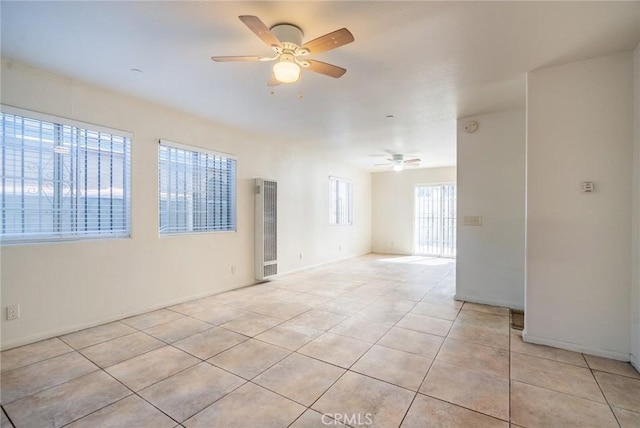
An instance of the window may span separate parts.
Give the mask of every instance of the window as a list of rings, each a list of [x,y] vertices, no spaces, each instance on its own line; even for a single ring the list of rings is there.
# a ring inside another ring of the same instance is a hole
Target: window
[[[83,239],[130,237],[130,136],[120,131],[107,130],[93,125],[85,125],[62,119],[2,106],[1,127],[2,142],[0,157],[1,226],[0,237],[3,243],[19,243]]]
[[[161,140],[159,150],[159,226],[160,234],[169,234],[214,231],[236,231],[236,157],[192,148]]]
[[[414,250],[416,254],[444,257],[456,257],[456,185],[423,185],[415,187],[415,241]]]
[[[335,177],[329,177],[329,190],[330,212],[330,224],[335,225],[352,225],[352,183],[347,180]]]

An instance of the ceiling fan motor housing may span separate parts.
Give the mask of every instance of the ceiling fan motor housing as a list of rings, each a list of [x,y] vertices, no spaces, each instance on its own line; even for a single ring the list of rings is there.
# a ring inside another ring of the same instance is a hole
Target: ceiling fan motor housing
[[[299,27],[289,24],[280,24],[273,26],[270,30],[273,34],[282,44],[284,50],[289,50],[294,51],[302,45],[303,32]]]

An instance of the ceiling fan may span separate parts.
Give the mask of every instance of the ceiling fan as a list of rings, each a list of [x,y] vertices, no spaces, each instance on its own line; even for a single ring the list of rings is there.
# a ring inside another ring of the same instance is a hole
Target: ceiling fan
[[[298,27],[287,23],[275,25],[269,29],[257,16],[243,15],[238,18],[266,44],[275,51],[275,55],[271,57],[259,56],[212,56],[212,60],[218,62],[241,61],[277,61],[273,68],[268,85],[273,86],[283,83],[293,83],[299,80],[301,68],[339,79],[347,69],[320,61],[308,59],[304,57],[334,49],[354,41],[353,35],[345,28],[340,29],[302,44],[303,31]]]
[[[404,166],[418,166],[422,159],[417,158],[409,159],[404,159],[405,156],[402,154],[392,154],[391,158],[388,158],[389,163],[384,163],[373,165],[376,166],[386,166],[391,165],[394,171],[402,171],[404,168]]]

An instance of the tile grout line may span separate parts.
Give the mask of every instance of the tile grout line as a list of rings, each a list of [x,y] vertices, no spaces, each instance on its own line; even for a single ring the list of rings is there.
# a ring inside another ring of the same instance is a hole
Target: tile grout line
[[[68,352],[55,357],[49,358],[41,361],[47,361],[59,357],[73,353],[75,353],[82,358],[86,360],[95,367],[95,369],[85,373],[76,376],[45,387],[32,393],[2,404],[3,409],[5,406],[26,398],[40,393],[51,389],[80,378],[97,372],[102,370],[102,368],[89,359],[77,350],[74,349],[72,352]],[[33,363],[22,367],[27,367],[38,363]]]
[[[165,412],[147,400],[137,392],[129,387],[106,370],[108,368],[152,352],[165,346],[169,346],[172,348],[198,359],[199,361],[174,373],[151,384],[146,386],[139,391],[141,391],[159,383],[169,378],[194,367],[202,363],[206,363],[212,366],[212,364],[205,360],[177,347],[173,346],[173,343],[200,333],[201,332],[194,333],[194,334],[170,343],[154,336],[148,333],[143,330],[137,329],[138,331],[165,344],[158,348],[153,349],[116,363],[104,368],[99,366],[94,362],[92,361],[78,350],[73,350],[98,367],[98,370],[103,372],[129,390],[131,393],[121,399],[108,404],[82,417],[69,422],[69,424],[86,417],[122,400],[131,396],[134,395],[146,402],[171,419],[179,424],[183,422],[177,421]],[[246,381],[243,384],[234,389],[235,390],[248,382],[243,378],[232,373],[230,373]],[[206,331],[218,326],[212,324],[212,327],[202,331]],[[108,341],[96,343],[97,344],[105,343]],[[229,394],[224,394],[220,399]],[[225,371],[227,371],[216,366],[215,367]],[[118,339],[120,337],[117,337],[110,340]],[[249,339],[249,338],[239,343],[237,345]],[[82,349],[95,345],[90,345]],[[156,324],[157,326],[164,323]],[[128,335],[120,336],[121,338]],[[182,318],[188,317],[187,315]],[[135,334],[135,332],[130,334]],[[154,327],[152,326],[148,328]]]
[[[424,384],[429,373],[435,362],[437,357],[441,350],[447,338],[450,331],[462,308],[462,304],[455,319],[451,322],[451,326],[447,333],[447,336],[443,337],[442,343],[440,345],[430,364],[428,369],[418,387],[411,402],[404,415],[399,426],[401,426],[406,418],[418,395],[420,390]]]
[[[615,420],[619,427],[622,427],[621,423],[613,407],[598,381],[597,377],[595,376],[594,369],[592,369],[585,357],[584,354],[581,354],[585,360],[588,366],[588,368],[601,393],[605,401],[614,417]]]
[[[70,347],[70,350],[60,354],[42,359],[42,360],[35,361],[31,363],[25,364],[25,365],[9,369],[0,371],[0,375],[5,375],[10,372],[16,370],[28,367],[42,362],[51,360],[55,358],[75,352],[79,352],[79,351],[75,349]],[[22,345],[25,346],[30,346],[28,345]],[[49,340],[51,339],[47,339],[45,340]],[[19,348],[15,348],[13,349],[17,349]],[[6,352],[8,351],[4,351],[2,352]]]
[[[413,307],[409,310],[397,321],[391,325],[383,335],[370,345],[368,349],[361,355],[346,369],[344,373],[340,376],[321,394],[311,404],[308,408],[310,410],[315,410],[311,408],[317,401],[321,399],[324,394],[328,391],[343,377],[349,372],[360,375],[397,387],[399,387],[412,392],[411,390],[387,381],[380,379],[364,374],[351,370],[352,367],[368,352],[375,346],[379,344],[378,343],[392,328],[396,327],[399,322],[411,311],[416,304],[422,301],[421,299],[415,303]],[[414,396],[405,413],[401,421],[399,426],[401,425],[418,393],[419,388],[422,384],[422,381],[420,385],[416,390]],[[333,364],[323,360],[313,357],[302,354],[299,354],[296,349],[295,353],[316,359],[316,360],[333,365]],[[359,313],[363,310],[373,305],[377,299],[369,304],[365,305],[365,307],[355,313]],[[428,369],[423,378],[423,382],[429,370]],[[429,367],[429,369],[435,360],[435,356]],[[428,291],[423,298],[430,293]],[[339,366],[335,366],[343,369],[345,368]],[[297,349],[300,350],[304,345]],[[385,296],[385,295],[379,296],[379,298]],[[383,344],[378,346],[384,346]],[[343,337],[348,337],[347,335]]]
[[[511,416],[509,412],[509,420],[507,421],[498,417],[483,412],[478,410],[472,409],[463,405],[445,400],[444,399],[429,395],[425,393],[421,393],[424,395],[437,400],[448,403],[450,404],[491,418],[509,423],[511,423]],[[445,337],[442,345],[434,358],[433,363],[435,363],[435,360],[445,342],[449,338],[448,333],[446,337]],[[478,344],[464,340],[452,338],[450,339],[459,340],[466,343],[478,345]],[[460,308],[458,314],[462,313],[462,309],[465,303],[468,303],[463,301],[463,304]],[[509,383],[509,402],[510,400],[510,379],[506,379]],[[446,362],[457,367],[464,367],[457,364]],[[487,346],[484,346],[494,349],[505,351],[504,349],[495,348]],[[417,392],[420,393],[419,389],[423,386],[421,385]],[[423,384],[426,379],[426,374],[423,382]],[[493,375],[489,375],[495,377],[500,377]],[[452,324],[455,323],[455,319]],[[509,363],[509,369],[510,367],[510,361]],[[430,372],[431,366],[429,370]]]
[[[512,422],[512,392],[511,369],[512,369],[511,364],[512,356],[511,351],[512,331],[511,333],[512,318],[512,314],[510,310],[509,323],[509,328],[508,339],[509,347],[508,370],[508,383],[509,405],[509,416],[508,414],[509,424],[513,423]]]
[[[369,346],[365,352],[357,358],[355,362],[351,364],[339,378],[330,386],[314,402],[315,403],[321,397],[347,372],[358,373],[352,370],[352,368],[366,353],[370,351],[372,347],[378,345],[379,341],[388,333],[388,331],[397,326],[397,324],[413,310],[418,303],[422,302],[424,298],[430,294],[437,285],[430,288],[422,297],[421,299],[416,301],[411,298],[405,300],[410,300],[414,302],[413,306],[409,310],[405,311],[398,311],[403,313],[402,317],[392,325],[390,325],[386,332],[375,342],[369,345]],[[142,329],[137,328],[123,322],[122,323],[144,334],[154,338],[165,344],[165,345],[173,347],[173,348],[186,353],[186,354],[193,355],[188,352],[178,348],[172,344],[180,340],[182,340],[195,335],[202,332],[197,332],[185,337],[172,342],[168,342],[166,341],[151,335]],[[391,289],[386,293],[378,296],[378,298],[371,302],[372,303],[367,304],[356,313],[361,312],[366,309],[371,307],[382,308],[386,310],[393,310],[393,306],[383,306],[375,305],[375,302],[381,298],[391,294],[392,291],[397,289],[397,287],[393,287],[395,288]],[[215,327],[225,328],[220,325],[216,324],[207,322],[194,317],[191,315],[182,313],[167,307],[163,309],[182,315],[182,319],[187,317],[201,321],[211,325],[211,327],[203,331],[207,331]],[[201,362],[205,362],[213,366],[218,367],[208,361],[198,357],[194,355],[199,361],[199,362],[192,365],[181,370],[176,373],[172,374],[170,377],[176,374],[180,373],[193,367],[201,363]],[[437,355],[440,351],[442,346],[441,344],[436,355],[432,360],[420,384],[421,385],[423,384],[426,378],[428,373],[436,359]],[[225,351],[241,344],[247,341],[252,338],[261,341],[254,336],[248,336],[245,340],[215,354],[213,356],[217,355]],[[399,385],[393,384],[395,383],[385,381],[381,379],[378,379],[374,377],[362,374],[364,376],[387,383],[394,386],[402,388],[407,389]],[[446,320],[451,322],[451,326],[447,330],[446,336],[435,335],[443,338],[443,342],[447,338],[451,331],[452,326],[455,320]],[[276,325],[271,327],[264,331],[267,331],[272,328],[276,327],[284,323],[292,320],[296,316],[294,316]],[[267,370],[272,367],[280,361],[285,358],[286,358],[293,353],[297,353],[297,349],[296,351],[291,352],[262,372]],[[141,398],[146,402],[149,402],[146,400],[137,393],[132,390],[125,385],[122,385],[130,391],[135,395]],[[249,383],[255,383],[251,381],[261,374],[258,374],[251,379],[247,380],[243,383],[238,388]],[[407,410],[407,413],[413,403],[419,392],[419,386],[417,391],[416,390],[412,401]],[[117,339],[117,338],[110,339],[90,345],[84,348]],[[159,381],[147,386],[143,390],[167,379],[168,377],[160,380]],[[72,347],[72,351],[77,352],[84,357],[88,359],[81,353],[79,349],[85,349],[83,348],[76,349]],[[308,310],[302,313],[297,315],[298,316],[303,315],[317,307],[313,306]],[[98,366],[98,369],[106,373],[111,377],[114,377],[104,369]],[[249,310],[249,311],[245,308],[238,308],[239,310],[250,312],[254,311]],[[228,392],[228,393],[219,398],[216,402],[221,399],[230,394],[232,392]],[[461,313],[461,308],[459,308],[456,314],[456,318]],[[133,357],[132,358],[139,356],[152,351],[152,350],[148,351]],[[173,321],[166,321],[166,322],[157,324],[155,325],[159,325],[172,322]],[[412,330],[424,334],[431,334],[427,333],[417,330]],[[329,330],[325,330],[319,329],[323,331],[323,334],[329,332]],[[318,361],[325,363],[332,364],[325,361],[318,359]],[[254,312],[261,315],[268,316],[270,315],[263,314],[258,312]],[[444,282],[444,278],[439,281],[439,283]],[[361,286],[365,285],[369,282],[366,282],[360,285]],[[423,268],[420,272],[423,272],[427,268]],[[277,345],[271,344],[269,345],[275,346],[281,348]],[[117,382],[122,383],[119,380],[114,378]],[[231,305],[226,306],[237,308],[236,307]],[[346,315],[348,318],[354,315]],[[338,367],[344,370],[344,367],[336,366]],[[122,337],[129,335],[127,334],[118,337]],[[308,406],[307,409],[311,409],[311,406]],[[229,372],[230,373],[236,376],[235,373]],[[407,282],[410,280],[408,279],[403,282]],[[450,273],[444,276],[446,278]],[[154,327],[155,326],[151,326],[146,329]],[[134,332],[128,334],[135,334],[135,330]],[[150,404],[155,408],[152,403],[148,403]],[[220,368],[221,369],[228,372],[227,370]],[[402,300],[401,298],[396,300]],[[224,302],[219,304],[225,304]],[[122,322],[120,320],[116,322]],[[305,345],[302,345],[299,349]],[[384,346],[383,344],[378,346]],[[291,351],[288,348],[287,351]],[[303,353],[298,355],[304,355]],[[162,410],[158,409],[163,413]],[[338,298],[337,296],[333,298]],[[62,342],[66,344],[63,340]],[[309,358],[314,358],[313,356]],[[120,401],[119,400],[113,403]],[[84,417],[89,415],[85,415]],[[406,412],[405,415],[406,418]],[[343,293],[344,294],[347,292]],[[439,317],[434,317],[437,318]],[[175,321],[177,320],[172,320]],[[411,330],[413,329],[408,329]],[[229,330],[232,331],[234,330]],[[338,333],[333,333],[336,334]],[[395,348],[390,348],[393,349]],[[122,360],[125,361],[127,360]],[[277,394],[280,395],[282,394]],[[404,416],[403,419],[404,421]]]
[[[12,420],[9,416],[4,407],[4,405],[1,406],[1,411],[2,411],[9,422],[10,422],[11,426],[15,428],[15,425]]]

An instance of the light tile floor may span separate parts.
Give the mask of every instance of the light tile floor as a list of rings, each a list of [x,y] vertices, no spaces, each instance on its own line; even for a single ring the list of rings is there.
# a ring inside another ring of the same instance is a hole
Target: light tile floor
[[[510,329],[508,309],[454,301],[455,261],[443,259],[368,255],[285,276],[271,282],[208,297],[2,352],[1,367],[1,427],[40,427],[59,426],[84,427],[321,427],[325,426],[446,427],[640,427],[640,376],[630,364],[522,342],[519,332]]]

